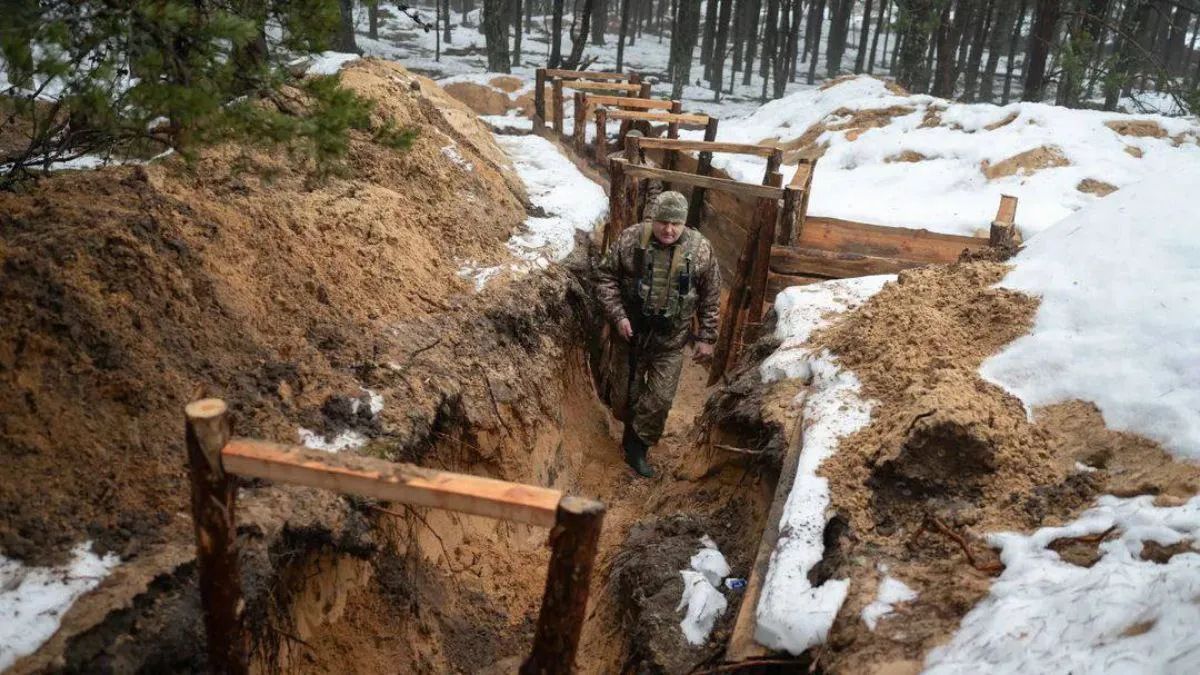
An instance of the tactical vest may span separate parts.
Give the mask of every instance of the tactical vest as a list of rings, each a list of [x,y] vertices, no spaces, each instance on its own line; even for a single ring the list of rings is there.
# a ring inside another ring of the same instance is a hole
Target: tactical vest
[[[685,229],[676,243],[670,246],[655,246],[651,243],[654,227],[648,222],[643,224],[639,245],[634,252],[634,268],[637,275],[635,289],[643,318],[653,326],[671,328],[680,321],[689,319],[696,305],[696,293],[694,288],[695,258],[694,243],[696,239],[689,230]]]

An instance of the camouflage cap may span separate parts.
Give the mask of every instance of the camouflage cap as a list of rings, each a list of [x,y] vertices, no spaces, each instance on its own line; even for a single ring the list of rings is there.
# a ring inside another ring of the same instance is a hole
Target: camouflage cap
[[[687,220],[688,210],[688,204],[686,198],[680,193],[676,191],[667,191],[660,194],[653,203],[653,219],[660,221],[682,223]]]

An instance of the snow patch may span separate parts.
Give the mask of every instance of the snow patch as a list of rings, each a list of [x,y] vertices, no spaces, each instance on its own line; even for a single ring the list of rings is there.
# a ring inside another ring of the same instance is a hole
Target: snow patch
[[[1078,398],[1098,405],[1108,428],[1140,434],[1156,441],[1180,458],[1200,460],[1200,331],[1196,330],[1200,307],[1200,238],[1195,234],[1200,212],[1195,193],[1200,184],[1200,161],[1193,166],[1160,165],[1153,179],[1125,188],[1031,239],[1000,286],[1042,297],[1032,331],[983,363],[980,374],[1018,396],[1030,408]]]
[[[28,567],[19,562],[0,555],[0,671],[6,670],[18,659],[35,651],[58,630],[63,616],[80,596],[96,587],[120,562],[119,557],[109,553],[102,558],[91,552],[91,542],[85,542],[73,547],[71,562],[59,567]]]
[[[723,579],[731,572],[727,562],[715,543],[709,536],[705,535],[700,539],[701,547],[690,560],[690,569],[680,571],[684,584],[681,600],[676,608],[677,612],[686,609],[685,616],[679,626],[690,645],[704,645],[716,621],[727,609],[727,600],[719,589]]]
[[[363,57],[356,53],[345,53],[333,51],[327,51],[308,57],[302,57],[288,65],[301,65],[306,61],[310,61],[305,73],[311,75],[333,75],[338,73],[345,64],[358,60]]]
[[[914,600],[918,594],[901,581],[887,574],[880,582],[876,599],[861,610],[861,617],[871,631],[874,631],[880,619],[893,613],[893,608],[896,604]]]
[[[362,434],[353,430],[345,430],[332,437],[328,437],[308,429],[301,427],[298,431],[299,440],[306,448],[328,452],[335,453],[348,449],[355,449],[365,446],[368,439]]]
[[[441,148],[440,152],[452,162],[467,172],[473,172],[475,168],[472,162],[463,157],[456,147],[458,145],[452,140],[450,144]]]
[[[950,644],[934,649],[926,659],[927,673],[939,674],[980,672],[999,673],[1177,673],[1200,672],[1200,640],[1195,629],[1200,622],[1200,555],[1193,551],[1177,554],[1162,564],[1139,557],[1146,541],[1166,545],[1200,540],[1200,496],[1179,507],[1155,507],[1151,496],[1124,499],[1106,496],[1074,522],[1064,526],[1042,528],[1030,535],[1007,533],[990,535],[989,544],[999,548],[1005,570],[992,586],[989,595],[967,614]],[[1120,536],[1099,545],[1100,558],[1090,569],[1065,562],[1048,545],[1056,539],[1100,534],[1115,525]]]

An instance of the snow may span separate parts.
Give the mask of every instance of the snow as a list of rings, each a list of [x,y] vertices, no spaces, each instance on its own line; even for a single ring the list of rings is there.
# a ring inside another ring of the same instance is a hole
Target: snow
[[[75,545],[70,563],[56,567],[28,567],[19,562],[0,555],[0,671],[6,670],[18,659],[35,651],[58,630],[62,618],[78,597],[96,587],[119,562],[119,558],[111,553],[102,558],[91,552],[91,541]]]
[[[701,645],[705,643],[716,621],[727,610],[727,601],[720,589],[723,579],[729,574],[730,569],[723,555],[711,538],[706,535],[700,539],[701,547],[690,560],[690,569],[680,571],[684,586],[681,599],[676,608],[676,612],[687,609],[679,627],[690,645]]]
[[[793,404],[802,406],[802,446],[795,479],[779,524],[779,537],[771,557],[757,609],[755,640],[768,647],[796,654],[823,642],[846,596],[849,580],[834,578],[814,588],[807,575],[824,556],[823,537],[830,500],[828,481],[816,474],[822,462],[834,453],[840,440],[869,424],[872,404],[860,397],[861,386],[855,374],[840,367],[836,359],[826,349],[814,354],[803,345],[813,331],[828,323],[834,315],[864,302],[895,276],[882,275],[787,288],[776,297],[779,318],[775,335],[783,341],[780,348],[763,363],[760,371],[765,380],[802,376],[810,383]]]
[[[1090,178],[1121,188],[1158,173],[1200,163],[1200,125],[1193,120],[1069,109],[1038,103],[1015,103],[1005,106],[954,103],[926,95],[894,95],[880,80],[862,75],[823,90],[808,88],[766,104],[746,117],[722,120],[719,135],[721,141],[756,143],[773,138],[785,142],[798,138],[817,121],[828,126],[850,118],[833,115],[839,111],[879,111],[896,106],[913,111],[886,119],[884,126],[848,134],[848,130],[826,131],[817,139],[829,146],[815,169],[809,212],[815,215],[964,235],[985,234],[1003,193],[1019,197],[1017,223],[1027,238],[1102,198],[1076,189],[1082,180]],[[992,164],[1039,147],[1058,147],[1070,165],[989,180],[980,169],[983,161]],[[762,158],[717,154],[713,164],[738,178],[759,183],[764,169]],[[1168,134],[1162,138],[1123,136],[1105,125],[1105,121],[1154,121]],[[887,161],[905,152],[917,152],[928,159],[916,162]],[[927,111],[940,112],[940,125],[921,128]],[[1127,146],[1142,152],[1142,159],[1128,153]],[[1012,121],[990,130],[985,127],[1000,124],[1011,117]],[[699,139],[699,131],[680,134]]]
[[[880,582],[876,599],[861,610],[861,617],[871,631],[874,631],[880,619],[893,613],[893,609],[896,604],[914,600],[918,594],[901,581],[887,574]]]
[[[458,273],[462,276],[474,280],[477,290],[481,290],[489,280],[506,269],[517,274],[548,267],[551,263],[561,261],[576,247],[576,231],[590,232],[607,215],[608,199],[603,188],[583,175],[573,163],[561,154],[553,143],[534,135],[495,135],[496,141],[511,159],[535,210],[541,214],[528,216],[521,231],[513,235],[506,246],[518,262],[498,267],[477,267],[468,262]]]
[[[1140,434],[1156,441],[1181,459],[1200,460],[1200,331],[1196,330],[1200,307],[1200,239],[1196,232],[1200,209],[1195,194],[1200,185],[1200,163],[1190,166],[1160,165],[1152,179],[1121,190],[1028,241],[1001,286],[1041,297],[1033,330],[982,364],[981,375],[1018,396],[1030,408],[1072,399],[1092,401],[1099,407],[1108,428]]]
[[[978,673],[1200,673],[1200,642],[1195,629],[1200,623],[1200,555],[1192,551],[1175,555],[1162,564],[1140,558],[1145,541],[1167,545],[1200,539],[1200,496],[1178,507],[1156,508],[1150,495],[1125,500],[1107,495],[1077,520],[1062,527],[1041,528],[1031,535],[1008,533],[990,535],[990,544],[1000,548],[1005,570],[992,586],[989,595],[967,614],[950,643],[932,651],[926,659],[927,674]],[[1102,557],[1091,568],[1070,564],[1046,547],[1056,539],[1100,534],[1115,525],[1119,536],[1098,546]]]
[[[362,58],[360,54],[326,51],[309,57],[304,57],[292,63],[298,64],[311,59],[306,73],[310,75],[333,75],[338,73],[345,64]]]

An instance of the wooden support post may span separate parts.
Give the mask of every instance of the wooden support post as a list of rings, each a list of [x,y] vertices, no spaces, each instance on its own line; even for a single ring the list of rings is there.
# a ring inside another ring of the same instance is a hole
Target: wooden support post
[[[573,138],[576,151],[582,154],[585,148],[586,144],[587,102],[587,93],[576,91],[574,94],[574,103],[575,107],[574,112]]]
[[[609,194],[609,218],[607,226],[604,231],[601,244],[601,251],[606,252],[611,244],[624,226],[624,194],[627,189],[626,185],[627,179],[624,170],[625,163],[614,157],[609,162],[610,189]]]
[[[595,146],[595,157],[596,161],[602,164],[607,163],[607,140],[606,136],[608,112],[604,107],[598,107],[595,112],[595,129],[596,133]]]
[[[1017,206],[1017,197],[1008,195],[1002,195],[996,218],[991,225],[989,236],[989,246],[1011,249],[1016,249],[1016,237],[1015,214]]]
[[[801,159],[796,171],[785,191],[783,207],[780,219],[780,226],[776,234],[775,243],[785,246],[794,246],[801,236],[806,215],[813,174],[815,170],[815,160]]]
[[[704,198],[704,187],[694,187],[691,194],[687,227],[698,228],[703,210]],[[697,171],[698,175],[708,177],[711,173],[712,151],[701,151]],[[714,142],[716,138],[718,121],[716,118],[709,118],[705,130],[704,140],[708,142]]]
[[[777,199],[759,199],[755,213],[754,230],[756,234],[756,246],[752,267],[747,320],[752,323],[759,323],[762,318],[771,253],[771,247],[774,241],[779,205]],[[782,175],[775,171],[768,179],[768,184],[777,187],[782,184]],[[730,356],[736,358],[736,352]]]
[[[537,68],[535,78],[535,111],[534,126],[538,128],[544,128],[546,124],[545,89],[546,79],[546,68]]]
[[[636,166],[641,165],[642,156],[641,145],[642,138],[626,136],[625,141],[625,158],[629,166]],[[641,203],[641,191],[637,190],[630,205],[631,210],[629,214],[626,222],[631,223],[641,222],[643,207]],[[640,186],[640,180],[635,179],[635,183]]]
[[[677,165],[678,150],[671,149],[666,151],[664,161],[664,168],[670,170],[674,170]],[[677,140],[679,131],[679,122],[673,121],[668,124],[667,139]],[[673,114],[682,114],[682,102],[677,100],[672,100],[669,112]],[[674,188],[668,183],[664,183],[664,191],[671,190]]]
[[[778,173],[782,162],[782,150],[775,149],[767,158],[765,174],[764,175],[764,184],[767,184],[773,174]]]
[[[559,503],[556,523],[549,536],[552,550],[543,599],[531,653],[520,669],[521,675],[565,675],[573,672],[576,652],[586,613],[590,580],[597,551],[605,509],[602,503],[592,500],[568,496]]]
[[[236,540],[236,483],[234,477],[224,472],[220,453],[231,436],[231,427],[225,402],[217,399],[203,399],[188,404],[185,409],[186,423],[185,437],[190,475],[192,516],[196,538],[199,584],[207,641],[208,664],[212,673],[241,674],[248,672],[248,639],[243,624],[244,601],[242,594]]]
[[[557,78],[552,81],[552,104],[554,113],[553,126],[554,131],[561,137],[563,133],[564,126],[563,119],[564,108],[562,80]]]

